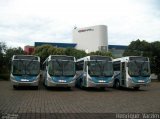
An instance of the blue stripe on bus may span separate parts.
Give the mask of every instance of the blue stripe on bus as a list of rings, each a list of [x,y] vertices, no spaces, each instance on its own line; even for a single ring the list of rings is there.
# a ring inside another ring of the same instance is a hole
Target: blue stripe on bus
[[[92,82],[93,81],[96,83],[101,83],[98,81],[102,80],[106,82],[103,83],[109,83],[112,79],[112,77],[90,77],[92,78]]]
[[[73,76],[71,77],[62,77],[58,76],[60,77],[52,76],[52,80],[55,82],[59,83],[63,83],[59,81],[62,80],[67,82],[62,82],[64,83],[68,83],[72,81],[73,81]]]
[[[31,82],[35,80],[37,76],[14,76],[16,81],[22,82],[20,81],[24,79],[29,80],[26,82]],[[23,80],[23,82],[24,82],[24,81]]]
[[[147,83],[149,79],[149,77],[144,77],[140,76],[138,77],[131,77],[134,82],[137,83],[141,83],[138,81],[142,80],[141,81],[143,80],[144,82],[142,83]]]

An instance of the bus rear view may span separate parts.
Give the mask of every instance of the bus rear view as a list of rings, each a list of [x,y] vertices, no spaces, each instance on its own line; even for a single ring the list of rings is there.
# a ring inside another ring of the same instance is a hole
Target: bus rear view
[[[33,86],[38,89],[39,79],[40,81],[40,58],[38,56],[26,55],[14,55],[12,58],[11,72],[10,77],[11,83],[12,81],[13,88],[17,88],[19,86]]]

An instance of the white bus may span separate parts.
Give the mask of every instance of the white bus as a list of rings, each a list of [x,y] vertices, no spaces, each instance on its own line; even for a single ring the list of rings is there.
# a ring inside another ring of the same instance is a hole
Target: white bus
[[[115,59],[113,60],[114,76],[114,87],[116,88],[125,87],[129,88],[133,88],[137,90],[141,87],[139,86],[144,86],[148,85],[151,81],[150,74],[150,65],[149,58],[145,57],[137,56],[127,56],[129,57],[124,57]]]
[[[70,88],[75,86],[75,57],[71,56],[61,55],[51,55],[44,61],[43,66],[44,64],[44,83],[46,87],[66,87]]]
[[[110,57],[104,56],[100,56],[95,55],[91,56],[87,56],[77,60],[76,65],[76,86],[81,88],[86,87],[96,87],[100,88],[105,89],[105,87],[108,87],[113,85],[113,69],[112,58]]]
[[[38,89],[39,82],[40,78],[40,58],[38,56],[28,55],[13,55],[12,59],[11,70],[10,79],[12,83],[14,89],[15,87],[15,89],[19,86],[34,86]]]

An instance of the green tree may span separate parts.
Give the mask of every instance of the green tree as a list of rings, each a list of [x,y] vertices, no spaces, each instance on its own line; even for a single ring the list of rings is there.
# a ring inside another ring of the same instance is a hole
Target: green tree
[[[36,47],[34,53],[32,54],[39,56],[41,59],[41,65],[49,55],[65,55],[65,49],[61,48],[57,48],[52,46],[53,45],[44,45]]]
[[[97,55],[106,56],[113,57],[111,52],[103,51],[97,51],[95,52],[91,52],[87,54],[90,55]]]
[[[41,62],[44,62],[47,57],[55,51],[55,48],[53,46],[49,45],[44,45],[36,47],[34,53],[32,54],[39,56],[41,58]]]
[[[0,72],[1,74],[4,70],[5,66],[5,58],[4,60],[5,55],[4,57],[7,47],[6,44],[4,42],[0,42]]]
[[[151,44],[150,47],[151,45],[152,57],[151,59],[152,63],[152,68],[153,66],[152,72],[156,73],[158,76],[159,81],[160,79],[160,42],[158,41],[156,41],[149,44]]]
[[[83,50],[78,50],[74,48],[66,48],[65,53],[66,55],[73,56],[77,59],[83,57],[84,57],[88,54]]]
[[[139,39],[135,41],[132,41],[128,47],[125,51],[123,55],[124,56],[132,56],[130,55],[135,56],[142,56],[140,55],[147,56],[151,56],[152,55],[150,51],[150,47],[151,49],[150,45],[151,44],[145,41],[146,40],[141,41]]]

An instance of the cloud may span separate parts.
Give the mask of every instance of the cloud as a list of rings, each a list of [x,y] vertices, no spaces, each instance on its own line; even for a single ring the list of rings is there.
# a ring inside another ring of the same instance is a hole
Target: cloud
[[[149,1],[151,0],[125,0],[121,1],[115,0],[82,0],[80,1],[70,0],[65,1],[63,0],[6,0],[0,0],[0,41],[5,41],[8,45],[13,47],[15,46],[34,45],[34,42],[40,41],[43,42],[72,42],[72,30],[74,26],[80,27],[84,27],[102,24],[107,25],[108,27],[109,44],[127,45],[133,40],[139,39],[143,39],[151,42],[156,40],[160,40],[160,32],[159,28],[160,24],[160,18],[159,7],[157,4],[157,0]]]

